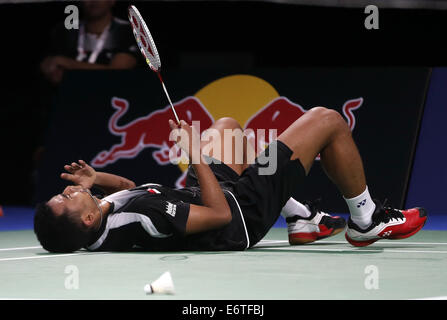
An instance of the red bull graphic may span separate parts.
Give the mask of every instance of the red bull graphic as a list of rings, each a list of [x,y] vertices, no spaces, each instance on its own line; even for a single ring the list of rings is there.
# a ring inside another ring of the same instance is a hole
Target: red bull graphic
[[[279,135],[307,111],[300,105],[291,101],[286,97],[280,96],[272,86],[263,80],[252,76],[237,75],[219,79],[198,91],[195,96],[189,96],[173,105],[180,119],[190,124],[194,121],[200,121],[200,133],[209,128],[215,120],[224,116],[236,118],[247,133],[248,138],[257,151],[262,150],[276,137],[270,134],[259,134],[259,132],[275,132]],[[166,165],[171,163],[169,153],[175,142],[169,140],[170,130],[168,120],[174,117],[170,106],[157,110],[123,125],[118,124],[121,117],[128,111],[129,101],[114,96],[111,101],[112,107],[116,110],[109,120],[108,127],[110,133],[121,138],[121,142],[112,146],[107,150],[100,151],[91,161],[92,167],[101,168],[124,158],[129,159],[137,157],[140,152],[146,148],[154,148],[152,156],[159,165]],[[350,128],[354,130],[356,122],[354,111],[361,107],[363,103],[363,97],[347,100],[341,108]],[[177,187],[184,187],[187,166],[179,164],[183,173],[176,182]]]
[[[170,106],[163,109],[155,111],[144,117],[140,117],[125,125],[119,127],[118,123],[119,119],[128,111],[129,105],[128,101],[117,97],[113,97],[111,103],[113,108],[117,109],[110,119],[108,124],[108,128],[110,133],[121,137],[121,143],[114,145],[108,150],[101,151],[91,162],[91,165],[98,168],[102,168],[123,158],[134,158],[145,148],[154,148],[153,157],[159,165],[165,165],[169,163],[169,151],[173,146],[175,142],[169,140],[170,128],[167,120],[174,118]],[[174,104],[178,116],[190,124],[194,121],[199,121],[203,129],[205,129],[211,126],[214,121],[211,115],[196,97],[188,97]]]
[[[270,135],[260,135],[257,133],[263,131],[257,129],[276,129],[276,134],[279,135],[291,125],[294,121],[302,116],[307,110],[298,104],[294,103],[285,97],[278,97],[254,114],[245,124],[244,129],[250,129],[249,141],[256,147],[256,150],[262,150],[275,138]],[[363,98],[357,98],[345,102],[342,108],[343,113],[347,120],[350,129],[353,130],[355,125],[355,117],[352,111],[359,108],[363,102]]]

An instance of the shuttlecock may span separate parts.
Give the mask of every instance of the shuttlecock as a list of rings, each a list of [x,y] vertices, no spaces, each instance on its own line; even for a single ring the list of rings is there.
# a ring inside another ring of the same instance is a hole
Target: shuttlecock
[[[174,287],[171,275],[169,271],[168,271],[164,273],[159,277],[159,278],[150,284],[146,284],[144,288],[144,291],[148,294],[158,293],[165,294],[175,294]]]

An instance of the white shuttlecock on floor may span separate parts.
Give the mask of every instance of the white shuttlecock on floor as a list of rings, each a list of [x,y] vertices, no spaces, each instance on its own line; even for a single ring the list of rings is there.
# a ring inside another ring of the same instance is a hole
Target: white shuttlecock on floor
[[[175,292],[173,283],[171,275],[169,271],[168,271],[164,273],[159,277],[159,278],[150,284],[146,284],[144,288],[144,291],[148,294],[158,293],[165,294],[174,294]]]

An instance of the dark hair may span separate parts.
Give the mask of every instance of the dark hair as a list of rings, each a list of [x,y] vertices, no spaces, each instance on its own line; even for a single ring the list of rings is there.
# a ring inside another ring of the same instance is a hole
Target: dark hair
[[[36,206],[36,209],[34,219],[34,231],[43,248],[51,252],[64,253],[76,251],[86,245],[89,239],[89,232],[87,227],[82,222],[79,217],[67,211],[60,215],[56,216],[50,206],[45,203],[41,203]]]

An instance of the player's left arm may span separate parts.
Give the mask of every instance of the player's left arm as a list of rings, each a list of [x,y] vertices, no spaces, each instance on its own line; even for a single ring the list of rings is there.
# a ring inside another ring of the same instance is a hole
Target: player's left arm
[[[96,187],[102,190],[107,195],[123,190],[133,188],[135,187],[135,183],[129,179],[116,175],[108,173],[96,171],[83,160],[79,160],[78,163],[74,162],[69,165],[65,165],[64,168],[68,173],[62,173],[60,178],[70,181],[75,184],[89,189],[93,187]]]

